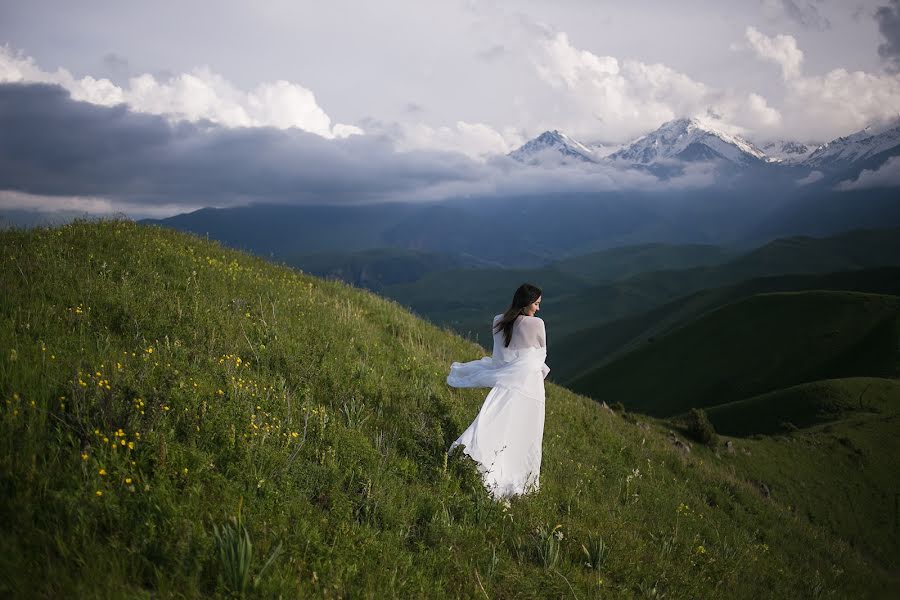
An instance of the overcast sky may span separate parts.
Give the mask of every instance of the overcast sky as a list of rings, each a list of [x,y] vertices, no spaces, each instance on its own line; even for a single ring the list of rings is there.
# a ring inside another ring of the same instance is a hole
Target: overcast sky
[[[622,144],[680,116],[704,116],[757,142],[780,138],[821,142],[900,115],[900,1],[812,0],[633,0],[629,2],[590,0],[430,1],[426,0],[237,2],[233,0],[167,2],[0,1],[0,82],[41,82],[61,85],[72,95],[70,100],[53,96],[44,105],[67,115],[76,100],[107,109],[126,102],[131,112],[159,116],[168,122],[210,123],[221,128],[298,130],[328,141],[352,154],[377,147],[383,152],[461,152],[453,164],[472,177],[498,154],[503,154],[547,129],[559,129],[586,143]],[[396,163],[407,183],[423,176],[421,158],[408,173]],[[42,194],[26,185],[0,181],[0,188]],[[162,123],[124,120],[142,131]],[[443,169],[427,176],[448,184]],[[116,113],[99,111],[92,118],[103,120]],[[5,105],[12,108],[21,97],[13,95]]]

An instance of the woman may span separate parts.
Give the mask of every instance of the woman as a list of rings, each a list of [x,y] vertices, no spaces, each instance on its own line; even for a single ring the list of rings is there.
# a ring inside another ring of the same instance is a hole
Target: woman
[[[493,319],[493,356],[465,363],[453,362],[446,382],[451,386],[460,388],[475,387],[492,387],[474,421],[450,447],[448,453],[458,445],[465,447],[463,452],[474,459],[487,489],[496,500],[538,490],[545,411],[544,379],[550,371],[546,364],[546,334],[543,320],[533,315],[540,310],[541,288],[525,283],[518,288],[508,309]]]

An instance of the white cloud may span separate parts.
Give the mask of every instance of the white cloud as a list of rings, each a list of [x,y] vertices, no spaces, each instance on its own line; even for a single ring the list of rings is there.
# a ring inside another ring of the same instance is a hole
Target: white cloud
[[[719,122],[715,123],[717,128],[735,135],[747,135],[749,130],[755,133],[763,131],[775,131],[783,124],[782,114],[775,108],[769,105],[767,99],[756,93],[752,92],[744,96],[725,94],[720,100],[712,100],[708,112],[718,116]],[[722,121],[725,117],[729,121]]]
[[[879,74],[836,68],[820,76],[807,76],[803,74],[803,54],[792,35],[768,36],[749,26],[744,33],[751,49],[759,58],[780,65],[786,91],[782,111],[785,130],[782,135],[805,139],[829,139],[850,133],[868,126],[896,118],[900,112],[900,78],[895,75]]]
[[[797,186],[805,186],[820,180],[825,176],[821,171],[813,170],[806,176],[796,181]]]
[[[540,52],[535,55],[535,66],[539,75],[544,81],[558,90],[565,103],[563,120],[568,122],[558,126],[589,142],[599,139],[615,142],[627,141],[646,133],[675,118],[714,115],[723,128],[738,132],[759,128],[772,127],[780,123],[781,115],[760,94],[718,90],[660,63],[650,64],[631,59],[620,60],[612,56],[600,56],[574,47],[565,32],[550,32],[539,42]]]
[[[621,169],[606,165],[585,163],[562,163],[527,166],[506,157],[495,157],[481,164],[475,176],[456,180],[445,180],[402,194],[398,198],[414,200],[438,200],[455,197],[482,196],[528,196],[540,191],[553,194],[580,193],[597,193],[625,189],[649,192],[704,188],[712,184],[712,177],[708,165],[696,164],[687,166],[683,175],[664,181],[650,174],[634,169]]]
[[[176,203],[154,204],[138,204],[108,198],[89,196],[50,196],[6,190],[0,190],[0,210],[21,210],[49,214],[61,212],[85,214],[95,216],[112,216],[125,214],[132,218],[162,218],[203,208],[204,205],[192,205]]]
[[[128,88],[121,88],[107,79],[96,79],[90,76],[77,79],[66,69],[61,68],[54,72],[47,72],[38,67],[32,58],[12,51],[8,46],[0,47],[0,82],[38,82],[58,84],[68,90],[74,99],[106,106],[126,103],[135,111],[194,121],[207,120],[228,127],[251,127],[268,126],[282,129],[297,128],[328,138],[344,137],[362,133],[361,128],[344,124],[332,125],[329,117],[317,103],[313,92],[297,84],[282,80],[260,84],[252,91],[242,91],[223,77],[203,66],[161,82],[148,73],[130,79]]]
[[[875,170],[864,170],[854,181],[842,181],[835,188],[846,191],[851,190],[871,188],[890,187],[900,186],[900,156],[894,156],[889,159],[879,168]]]
[[[393,142],[396,149],[401,152],[425,150],[452,152],[460,153],[474,159],[484,160],[489,156],[508,153],[524,142],[524,138],[516,131],[508,129],[501,132],[483,123],[470,123],[458,120],[453,126],[440,126],[434,127],[421,122],[407,123],[396,123],[389,126],[378,124],[373,126],[375,130],[386,134]]]
[[[759,57],[777,64],[781,67],[783,79],[792,79],[800,75],[803,58],[803,53],[798,47],[795,38],[789,35],[780,35],[769,37],[763,34],[753,27],[749,25],[745,31],[745,36],[751,47]]]

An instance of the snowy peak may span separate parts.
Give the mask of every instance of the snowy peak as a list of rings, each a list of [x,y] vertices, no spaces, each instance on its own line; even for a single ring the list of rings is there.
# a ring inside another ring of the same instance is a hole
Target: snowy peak
[[[803,163],[808,167],[818,169],[825,169],[838,168],[870,158],[878,154],[900,146],[900,121],[896,121],[886,127],[876,128],[871,126],[847,136],[841,137],[822,145],[815,149]]]
[[[509,154],[511,158],[526,164],[537,164],[550,161],[555,162],[586,162],[591,163],[595,162],[594,152],[586,146],[563,133],[556,130],[546,131],[536,138],[529,141]]]
[[[643,167],[666,168],[670,161],[694,162],[705,161],[719,161],[742,167],[765,164],[807,168],[820,171],[842,169],[867,160],[881,153],[893,150],[892,154],[900,154],[900,119],[878,126],[872,126],[824,144],[815,142],[781,139],[769,140],[758,146],[738,135],[725,131],[721,125],[702,118],[682,118],[667,122],[654,131],[622,147],[596,145],[588,146],[557,130],[546,131],[507,155],[522,163],[531,165],[588,164],[638,165]]]
[[[801,142],[790,140],[773,140],[759,146],[764,151],[770,162],[777,162],[787,164],[794,164],[802,162],[806,158],[822,144],[815,142]]]
[[[766,161],[765,153],[749,142],[738,136],[727,133],[697,118],[683,118],[667,122],[654,132],[642,137],[618,151],[610,155],[611,159],[633,163],[650,164],[661,160],[674,159],[686,161],[695,161],[717,159],[724,159],[736,164],[745,165]]]

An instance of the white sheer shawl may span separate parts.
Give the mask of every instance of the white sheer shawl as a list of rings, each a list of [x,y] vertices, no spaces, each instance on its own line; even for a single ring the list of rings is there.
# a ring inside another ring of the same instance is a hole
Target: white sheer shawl
[[[515,321],[509,346],[505,346],[505,339],[502,330],[493,334],[493,352],[491,357],[484,357],[478,360],[462,363],[453,361],[447,380],[448,385],[459,388],[503,386],[516,389],[530,396],[544,397],[543,381],[551,369],[544,363],[547,355],[546,332],[543,320],[537,317],[521,315]],[[502,315],[496,315],[491,326],[495,325]]]

